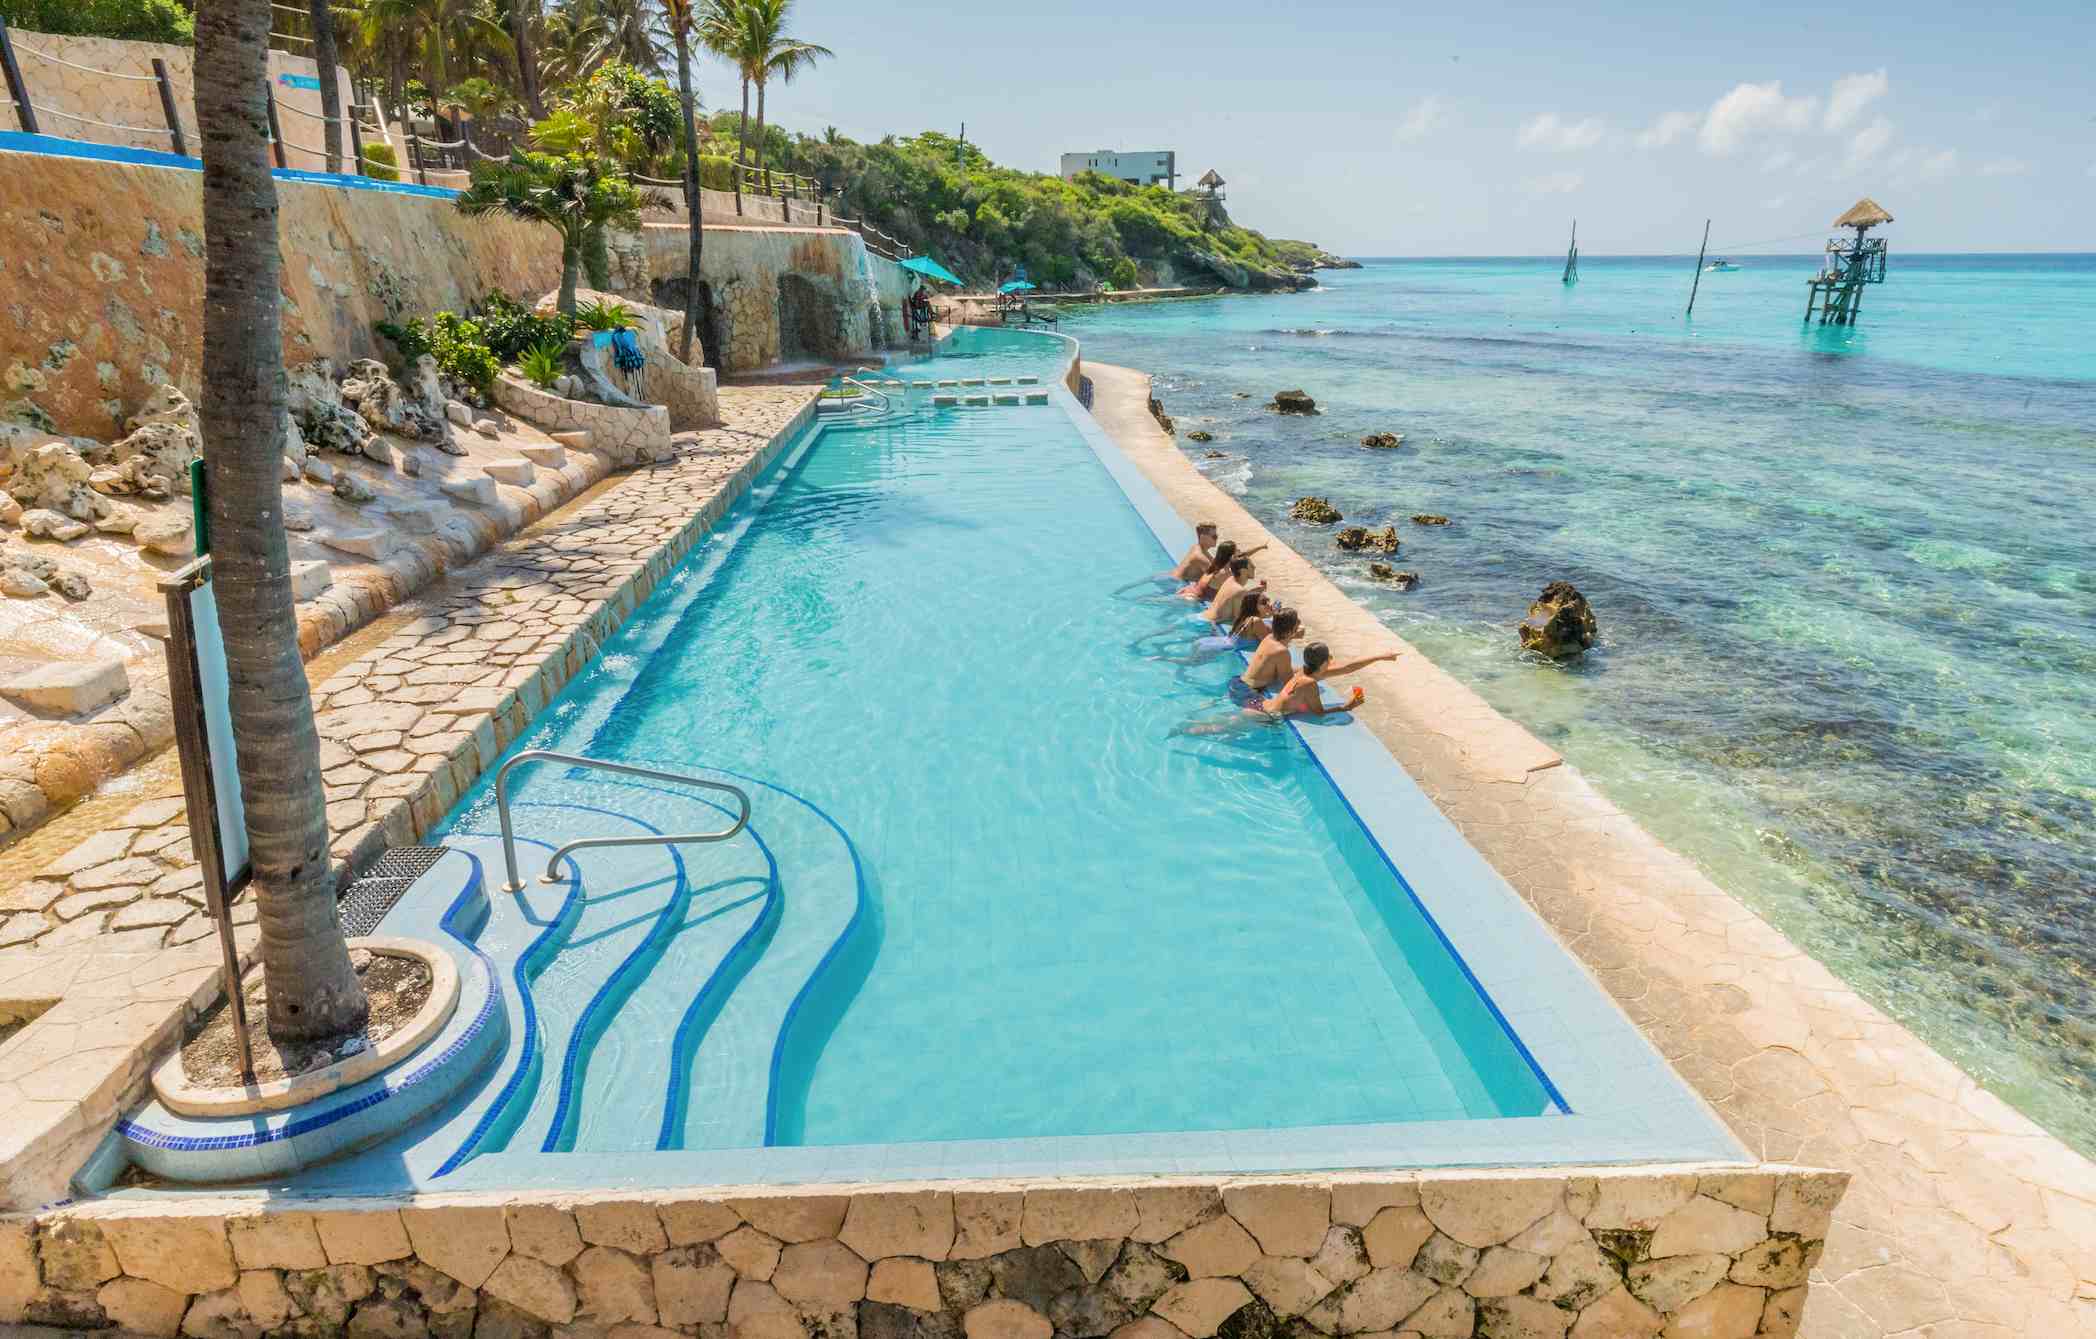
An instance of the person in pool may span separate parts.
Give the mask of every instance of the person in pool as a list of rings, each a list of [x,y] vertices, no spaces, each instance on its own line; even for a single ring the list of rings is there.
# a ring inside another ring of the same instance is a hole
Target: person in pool
[[[1232,651],[1251,651],[1266,637],[1270,630],[1269,620],[1274,614],[1274,605],[1264,593],[1246,596],[1241,606],[1240,616],[1227,634],[1218,633],[1197,638],[1188,653],[1182,656],[1161,656],[1156,658],[1186,665],[1204,664],[1222,654]]]
[[[1204,615],[1212,623],[1227,626],[1235,624],[1240,606],[1247,595],[1255,594],[1264,589],[1264,581],[1254,582],[1255,568],[1248,555],[1240,554],[1232,560],[1227,576],[1218,588]]]
[[[1196,525],[1194,545],[1179,562],[1172,574],[1181,582],[1190,582],[1206,575],[1212,566],[1213,554],[1218,538],[1218,527],[1213,521],[1203,521]]]
[[[1228,576],[1231,563],[1237,557],[1249,557],[1264,549],[1264,544],[1241,554],[1234,541],[1224,540],[1217,545],[1208,571],[1179,590],[1179,597],[1206,606],[1212,600],[1223,582]]]
[[[1303,635],[1300,618],[1293,608],[1276,606],[1266,634],[1252,652],[1247,667],[1231,684],[1233,698],[1250,699],[1287,681],[1295,670],[1288,645]]]
[[[1400,653],[1388,652],[1334,664],[1329,648],[1323,643],[1313,643],[1305,648],[1303,664],[1275,694],[1246,703],[1246,713],[1256,712],[1274,718],[1296,715],[1317,716],[1354,709],[1366,700],[1365,690],[1357,685],[1343,705],[1331,706],[1323,702],[1319,687],[1324,680],[1354,673],[1376,663],[1395,660]]]

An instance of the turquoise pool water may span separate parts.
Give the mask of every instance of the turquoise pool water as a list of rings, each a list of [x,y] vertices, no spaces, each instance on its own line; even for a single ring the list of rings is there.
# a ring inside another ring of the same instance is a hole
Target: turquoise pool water
[[[751,779],[752,832],[733,842],[639,853],[562,920],[570,887],[536,885],[493,928],[555,927],[528,974],[544,1059],[485,1146],[585,1151],[951,1140],[1527,1116],[1550,1105],[1542,1082],[1290,731],[1219,743],[1174,737],[1173,727],[1221,708],[1232,663],[1174,664],[1196,632],[1185,606],[1143,580],[1169,559],[1058,406],[932,410],[869,426],[834,424],[783,458],[750,513],[687,566],[525,742],[539,748]],[[645,821],[670,832],[720,827],[721,812],[648,784],[543,766],[519,775],[519,832],[537,840]],[[984,356],[901,369],[904,375],[1053,374],[1059,345],[984,339]],[[762,937],[715,1018],[683,1023],[715,966],[747,935]],[[450,825],[454,835],[495,830],[485,793]]]

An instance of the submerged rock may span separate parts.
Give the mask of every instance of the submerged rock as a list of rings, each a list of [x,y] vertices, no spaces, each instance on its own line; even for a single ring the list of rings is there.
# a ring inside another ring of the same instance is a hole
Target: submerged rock
[[[1307,496],[1297,500],[1291,508],[1290,515],[1295,520],[1316,524],[1333,524],[1343,519],[1342,514],[1323,497]]]
[[[1176,429],[1174,421],[1165,411],[1161,400],[1154,396],[1150,396],[1148,402],[1148,409],[1161,428],[1169,435],[1176,435]]]
[[[1315,414],[1317,410],[1315,400],[1300,388],[1276,392],[1269,407],[1277,412],[1289,414]]]
[[[1372,561],[1369,565],[1370,575],[1376,579],[1389,582],[1407,590],[1416,588],[1420,582],[1419,572],[1409,570],[1400,571],[1385,563]]]
[[[1228,453],[1220,450],[1208,450],[1202,454],[1205,459],[1228,459]]]
[[[1343,529],[1334,539],[1340,549],[1347,551],[1373,550],[1385,553],[1396,553],[1401,543],[1394,527],[1386,527],[1380,532],[1373,532],[1365,527],[1356,526]]]
[[[1385,431],[1369,434],[1362,437],[1359,442],[1363,447],[1379,449],[1393,449],[1399,447],[1404,439],[1404,435]]]
[[[1209,442],[1214,440],[1213,434],[1203,430],[1193,430],[1187,434],[1188,440],[1198,442]]]
[[[1449,518],[1443,515],[1424,513],[1413,514],[1410,518],[1414,523],[1425,526],[1445,526],[1449,524]]]
[[[1555,581],[1545,587],[1517,630],[1521,646],[1555,660],[1578,656],[1593,645],[1598,637],[1597,623],[1585,597],[1569,582]]]

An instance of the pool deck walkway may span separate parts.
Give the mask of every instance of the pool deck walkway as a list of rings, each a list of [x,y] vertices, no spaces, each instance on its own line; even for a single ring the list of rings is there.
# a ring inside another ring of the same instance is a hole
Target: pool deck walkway
[[[333,860],[343,881],[389,847],[411,845],[435,824],[698,540],[812,408],[821,384],[722,387],[723,427],[678,436],[673,458],[614,475],[310,663]],[[54,1199],[114,1114],[140,1096],[149,1059],[215,991],[217,950],[191,845],[178,770],[163,758],[141,768],[127,800],[93,799],[0,854],[0,1019],[31,1012],[35,1018],[0,1049],[0,1206]],[[256,909],[251,898],[235,905],[235,924],[252,926]]]
[[[1809,1339],[2035,1339],[2096,1334],[2096,1166],[2028,1120],[1869,1003],[1694,866],[1653,839],[1548,748],[1404,642],[1205,478],[1149,414],[1147,374],[1086,361],[1096,419],[1187,521],[1213,518],[1238,543],[1270,543],[1260,571],[1301,612],[1312,633],[1354,654],[1396,648],[1405,658],[1359,675],[1370,700],[1357,714],[1472,843],[1513,885],[1758,1158],[1849,1170],[1854,1178],[1836,1213],[1800,1332]]]

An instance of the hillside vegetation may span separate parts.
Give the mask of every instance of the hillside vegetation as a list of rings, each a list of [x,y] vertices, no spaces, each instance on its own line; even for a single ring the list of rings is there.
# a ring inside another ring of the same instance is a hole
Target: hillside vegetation
[[[1313,243],[1275,239],[1235,224],[1221,206],[1196,193],[1175,194],[1161,187],[1139,187],[1089,172],[1073,181],[996,165],[976,147],[936,132],[864,145],[832,132],[820,138],[788,136],[773,130],[766,137],[773,162],[843,190],[838,208],[934,256],[969,283],[996,283],[1023,264],[1030,279],[1043,286],[1222,286],[1258,290],[1291,290],[1314,285],[1308,270],[1338,263]],[[733,136],[733,113],[716,119],[714,134]]]

